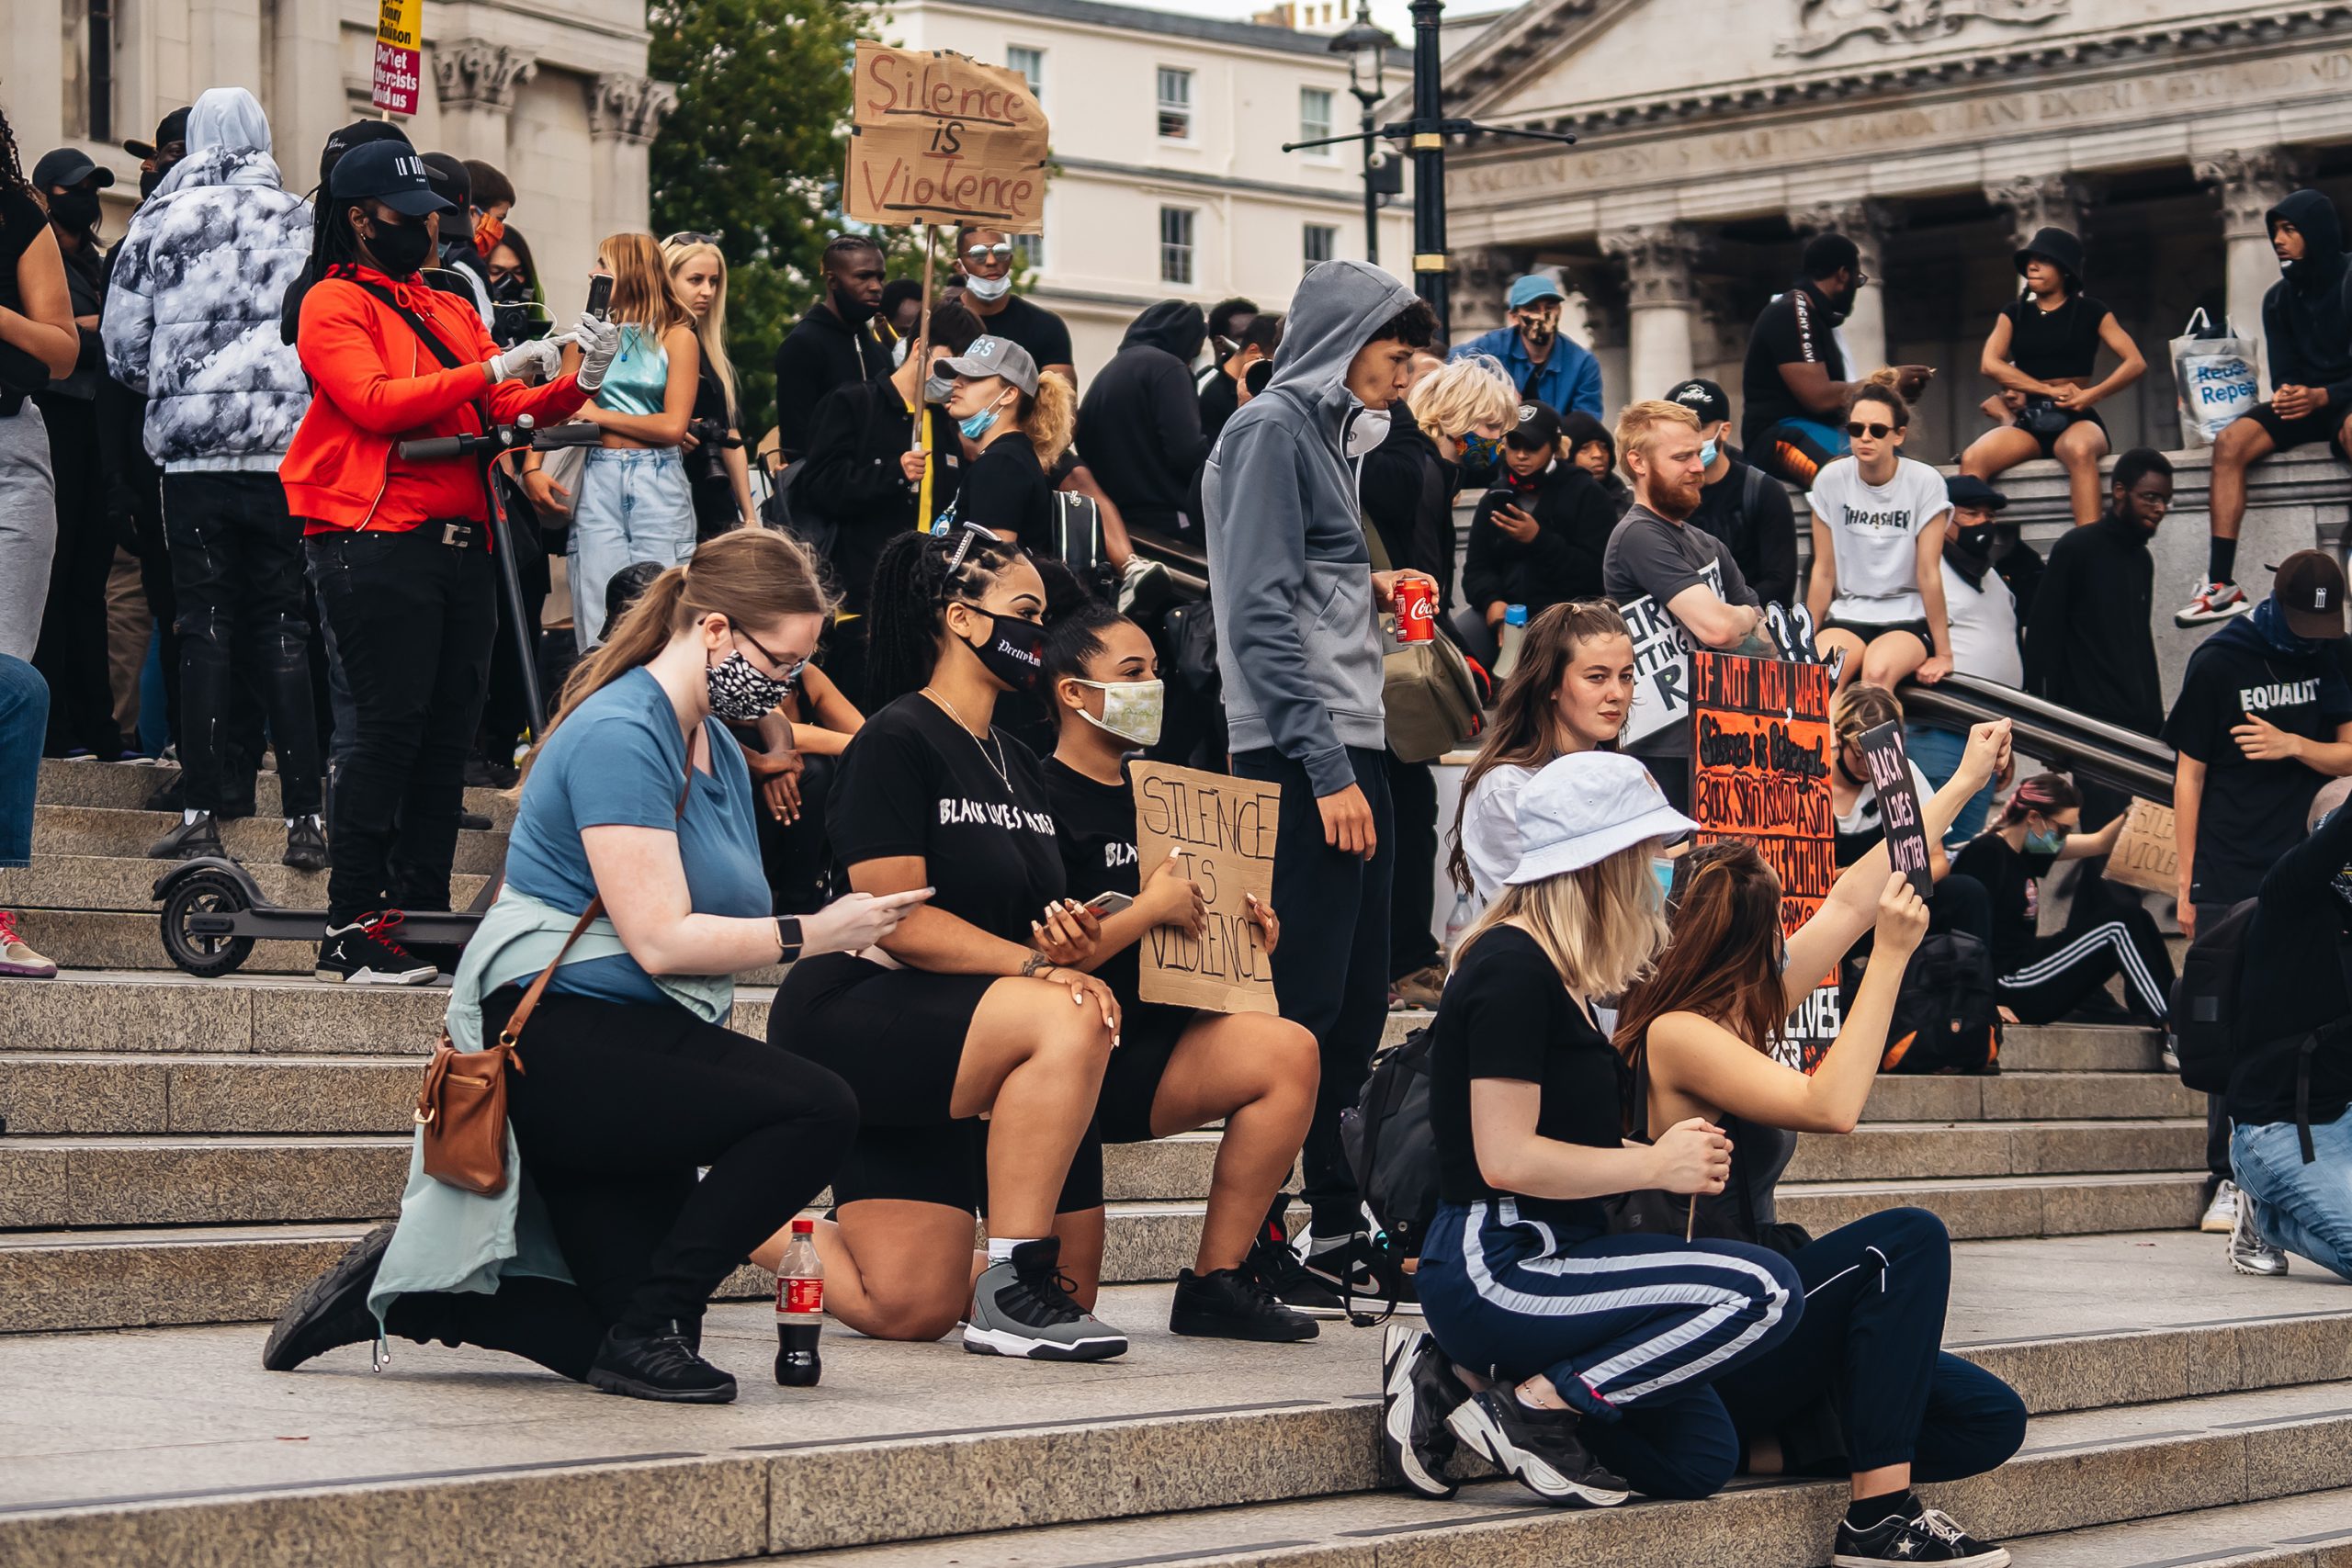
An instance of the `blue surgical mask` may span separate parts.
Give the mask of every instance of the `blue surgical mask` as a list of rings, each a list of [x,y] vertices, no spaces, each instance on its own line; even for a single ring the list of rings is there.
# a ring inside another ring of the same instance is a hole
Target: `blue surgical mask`
[[[1461,464],[1465,468],[1479,469],[1489,468],[1496,462],[1500,451],[1500,439],[1474,432],[1462,437]]]
[[[2064,849],[2068,836],[2064,829],[2055,828],[2035,829],[2030,827],[2025,838],[2024,846],[2027,852],[2038,855],[2056,855]]]
[[[1700,454],[1702,466],[1710,468],[1713,465],[1719,453],[1719,446],[1717,440],[1710,439],[1702,444]]]
[[[994,408],[988,408],[967,417],[959,423],[959,429],[966,439],[977,441],[986,434],[997,421],[998,413]]]
[[[1651,866],[1663,896],[1670,899],[1676,863],[1675,860],[1655,856],[1651,862]]]

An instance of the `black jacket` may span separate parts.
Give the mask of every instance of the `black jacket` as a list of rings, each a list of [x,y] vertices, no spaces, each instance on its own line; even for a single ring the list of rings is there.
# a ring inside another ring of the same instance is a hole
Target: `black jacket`
[[[852,382],[833,389],[817,405],[809,426],[803,471],[792,480],[794,506],[811,506],[839,529],[830,562],[848,609],[861,614],[868,608],[874,568],[890,538],[917,525],[921,490],[906,481],[899,459],[912,441],[912,416],[888,378]],[[933,517],[945,513],[957,495],[962,472],[961,447],[955,422],[934,405],[928,410],[933,462],[932,472]]]
[[[852,327],[823,302],[812,307],[780,344],[775,358],[775,389],[779,446],[787,462],[809,451],[810,424],[817,406],[828,392],[845,383],[869,381],[893,369],[890,344],[880,336],[877,316],[860,327]]]
[[[2037,589],[2025,636],[2024,662],[2027,691],[2069,709],[2152,737],[2159,734],[2165,716],[2150,624],[2153,597],[2153,565],[2145,530],[2110,512],[2092,525],[2070,529],[2055,542]]]
[[[1191,365],[1206,339],[1206,320],[1198,305],[1171,299],[1146,308],[1129,327],[1116,354],[1092,379],[1079,409],[1075,443],[1084,461],[1127,522],[1167,532],[1178,531],[1188,491],[1208,453]]]
[[[1384,443],[1362,459],[1358,470],[1358,496],[1363,512],[1374,526],[1392,569],[1410,569],[1427,572],[1440,583],[1440,615],[1453,608],[1455,552],[1453,502],[1464,479],[1460,467],[1442,457],[1435,445],[1401,405],[1396,410]]]
[[[1714,536],[1727,547],[1749,585],[1765,604],[1796,604],[1795,525],[1787,491],[1780,480],[1751,466],[1735,451],[1725,477],[1703,487],[1699,506],[1687,521]]]
[[[2346,907],[2331,884],[2352,864],[2352,809],[2340,808],[2318,829],[2280,858],[2261,882],[2258,908],[2243,946],[2240,1035],[2227,1094],[2228,1113],[2240,1125],[2293,1122],[2301,1043],[2311,1032],[2352,1018],[2352,993],[2341,955],[2352,947]],[[2313,1125],[2333,1122],[2352,1103],[2352,1040],[2341,1032],[2324,1039],[2312,1056],[2308,1118]]]
[[[2318,190],[2303,189],[2291,193],[2266,215],[2267,225],[2274,229],[2280,220],[2293,224],[2305,239],[2305,257],[2287,265],[2283,276],[2266,293],[2261,314],[2274,387],[2292,385],[2326,389],[2329,406],[2339,419],[2352,400],[2352,302],[2347,302],[2348,271],[2341,224],[2331,200]]]
[[[1523,479],[1504,468],[1502,483],[1481,498],[1471,525],[1463,570],[1464,593],[1471,608],[1484,617],[1491,604],[1525,604],[1531,617],[1555,604],[1602,596],[1602,558],[1619,515],[1609,495],[1589,473],[1566,459],[1555,459],[1545,470]],[[1492,518],[1509,494],[1516,506],[1534,516],[1541,531],[1532,542],[1521,543],[1504,532]]]

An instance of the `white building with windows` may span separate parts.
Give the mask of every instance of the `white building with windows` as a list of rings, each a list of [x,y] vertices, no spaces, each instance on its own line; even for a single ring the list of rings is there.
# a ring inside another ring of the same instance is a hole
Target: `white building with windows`
[[[1361,114],[1344,57],[1330,52],[1328,38],[1273,26],[1202,18],[1090,0],[902,0],[889,8],[884,34],[904,48],[951,50],[1022,71],[1052,123],[1053,160],[1043,234],[1025,241],[1029,296],[1067,319],[1081,379],[1103,364],[1142,307],[1173,296],[1208,305],[1238,294],[1274,311],[1284,308],[1304,269],[1320,260],[1365,255],[1361,153],[1355,145],[1284,153],[1282,144],[1357,130]],[[1379,222],[1378,260],[1399,276],[1410,276],[1409,197],[1392,198]],[[1392,93],[1407,77],[1401,55],[1387,74]]]

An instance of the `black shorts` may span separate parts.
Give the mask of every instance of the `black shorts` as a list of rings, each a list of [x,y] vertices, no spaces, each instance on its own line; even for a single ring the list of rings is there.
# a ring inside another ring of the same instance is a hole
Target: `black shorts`
[[[2352,461],[2343,441],[2343,426],[2352,412],[2332,405],[2292,420],[2278,413],[2269,402],[2260,404],[2242,417],[2255,421],[2269,435],[2278,453],[2315,442],[2325,442],[2341,459]]]
[[[1934,649],[1928,624],[1925,618],[1892,623],[1870,623],[1838,617],[1833,615],[1818,630],[1843,630],[1860,637],[1866,646],[1880,637],[1894,632],[1907,632],[1915,635],[1932,655]]]
[[[2025,432],[2039,441],[2041,456],[2046,458],[2054,457],[2056,442],[2075,423],[2087,421],[2105,433],[2107,427],[2095,409],[2075,410],[2058,410],[2053,405],[2052,410],[2063,417],[2064,423],[2046,432],[2029,430]]]
[[[1104,1201],[1102,1145],[1152,1142],[1151,1110],[1170,1057],[1184,1031],[1200,1016],[1197,1010],[1124,999],[1120,1044],[1111,1055],[1099,1096],[1096,1117],[1074,1158],[1056,1211],[1065,1214],[1102,1206]]]

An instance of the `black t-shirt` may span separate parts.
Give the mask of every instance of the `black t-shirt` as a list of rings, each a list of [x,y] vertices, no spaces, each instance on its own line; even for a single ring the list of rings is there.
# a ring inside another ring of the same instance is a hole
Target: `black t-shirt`
[[[2263,645],[2251,626],[2232,626],[2208,638],[2193,654],[2162,737],[2180,753],[2207,764],[2199,814],[2191,893],[2193,903],[2232,903],[2255,896],[2272,863],[2302,839],[2308,808],[2325,778],[2298,761],[2249,761],[2228,731],[2252,713],[2295,736],[2333,742],[2338,724],[2352,718],[2351,693],[2340,679],[2341,655],[2332,649],[2314,659],[2281,654]],[[2324,663],[2334,663],[2339,675],[2333,691],[2324,690]]]
[[[1509,1195],[1487,1184],[1478,1167],[1472,1132],[1471,1084],[1479,1077],[1535,1082],[1541,1089],[1537,1133],[1544,1138],[1613,1150],[1622,1141],[1625,1069],[1621,1056],[1569,996],[1557,971],[1532,936],[1512,926],[1494,928],[1471,947],[1445,987],[1433,1028],[1430,1103],[1442,1201],[1464,1204]],[[1601,1229],[1604,1220],[1599,1201],[1546,1201],[1547,1212],[1572,1224]]]
[[[1843,354],[1833,334],[1834,324],[1828,306],[1809,282],[1801,281],[1766,306],[1753,327],[1743,367],[1742,382],[1744,402],[1741,446],[1756,448],[1759,433],[1782,419],[1818,418],[1800,403],[1781,373],[1781,366],[1800,362],[1823,365],[1833,382],[1848,379]]]
[[[1114,891],[1134,897],[1140,885],[1134,795],[1128,784],[1104,784],[1050,757],[1041,765],[1059,835],[1060,850],[1067,878],[1067,896],[1083,902],[1102,893]],[[1138,998],[1140,943],[1105,959],[1094,972],[1126,1008],[1136,1004]]]
[[[990,315],[975,314],[984,333],[1010,340],[1026,349],[1040,370],[1048,366],[1075,364],[1068,326],[1058,315],[1016,294],[1008,296],[1001,310]],[[967,297],[965,302],[968,309],[973,301]]]
[[[2017,369],[2038,379],[2070,378],[2089,379],[2100,343],[2100,326],[2111,312],[2109,306],[2095,298],[2075,294],[2054,311],[2045,311],[2029,296],[2014,300],[2005,310],[2012,327],[2010,360]]]
[[[1779,480],[1750,465],[1734,452],[1724,477],[1702,486],[1699,505],[1685,521],[1723,541],[1761,602],[1789,604],[1795,602],[1796,570],[1795,523],[1787,492]]]
[[[956,501],[956,521],[978,525],[1006,538],[1017,538],[1034,547],[1042,547],[1050,537],[1054,491],[1027,435],[1015,432],[990,442],[967,468]]]
[[[2039,881],[2054,864],[2054,856],[2030,854],[2012,848],[1996,831],[1986,831],[1962,848],[1951,863],[1951,874],[1972,875],[1984,885],[1990,895],[1992,951],[1996,974],[2016,974],[2031,961],[2038,931]]]
[[[1226,374],[1221,367],[1214,367],[1199,391],[1198,399],[1203,433],[1213,444],[1225,423],[1238,409],[1238,385],[1235,378]]]
[[[34,200],[21,191],[0,188],[0,307],[22,310],[22,298],[17,276],[19,260],[47,225],[47,216]]]
[[[865,861],[903,856],[923,856],[935,907],[1007,941],[1026,944],[1045,905],[1064,896],[1065,876],[1050,801],[1035,759],[1020,742],[993,728],[985,745],[919,691],[890,702],[865,724],[848,746],[828,800],[826,828],[836,862],[845,869]]]

